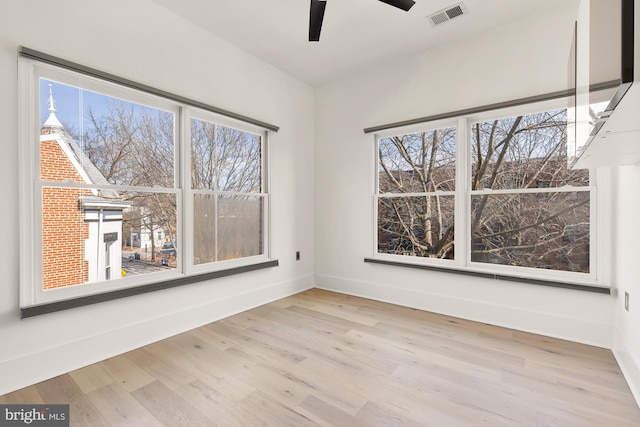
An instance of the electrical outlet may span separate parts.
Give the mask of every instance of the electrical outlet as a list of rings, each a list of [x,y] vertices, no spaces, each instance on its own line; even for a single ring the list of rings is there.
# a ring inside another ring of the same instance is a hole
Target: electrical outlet
[[[300,259],[300,251],[296,251],[296,261],[299,261]]]
[[[624,307],[626,311],[629,311],[629,293],[627,292],[625,292]]]

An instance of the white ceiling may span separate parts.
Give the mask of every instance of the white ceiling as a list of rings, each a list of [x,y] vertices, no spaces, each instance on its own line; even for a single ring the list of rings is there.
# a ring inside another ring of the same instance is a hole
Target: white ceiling
[[[538,13],[551,13],[560,4],[575,4],[575,0],[462,0],[468,13],[434,28],[427,16],[461,2],[458,0],[418,0],[408,13],[376,0],[327,0],[320,42],[308,42],[308,32],[310,0],[153,0],[176,14],[301,80],[316,86],[357,71],[456,40]]]

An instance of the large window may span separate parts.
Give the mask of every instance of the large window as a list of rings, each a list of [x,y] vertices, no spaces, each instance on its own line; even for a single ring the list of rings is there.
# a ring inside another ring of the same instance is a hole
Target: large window
[[[376,172],[374,260],[456,269],[461,271],[497,273],[519,277],[599,284],[597,251],[595,243],[598,235],[598,211],[607,208],[597,204],[596,175],[594,171],[569,169],[567,159],[567,110],[563,100],[523,106],[507,110],[486,112],[478,115],[453,117],[447,122],[426,123],[405,128],[386,130],[376,135]]]
[[[20,67],[23,127],[22,182],[23,237],[21,301],[22,308],[118,290],[174,281],[186,282],[183,278],[269,262],[267,173],[266,160],[268,130],[264,128],[173,100],[22,57]]]

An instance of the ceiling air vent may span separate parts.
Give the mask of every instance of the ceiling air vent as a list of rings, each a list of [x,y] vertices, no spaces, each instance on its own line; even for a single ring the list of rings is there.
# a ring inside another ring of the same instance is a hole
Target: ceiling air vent
[[[460,16],[466,14],[466,9],[463,3],[459,3],[454,5],[430,15],[429,18],[433,26],[438,25]]]

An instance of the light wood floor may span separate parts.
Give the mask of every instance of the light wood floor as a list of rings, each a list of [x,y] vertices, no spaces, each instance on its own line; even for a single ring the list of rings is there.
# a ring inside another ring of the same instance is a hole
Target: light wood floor
[[[405,425],[428,426],[584,426],[611,427],[640,426],[640,411],[610,351],[383,303],[314,289],[234,316],[1,397],[0,403],[70,403],[71,426],[306,426],[388,426]]]

